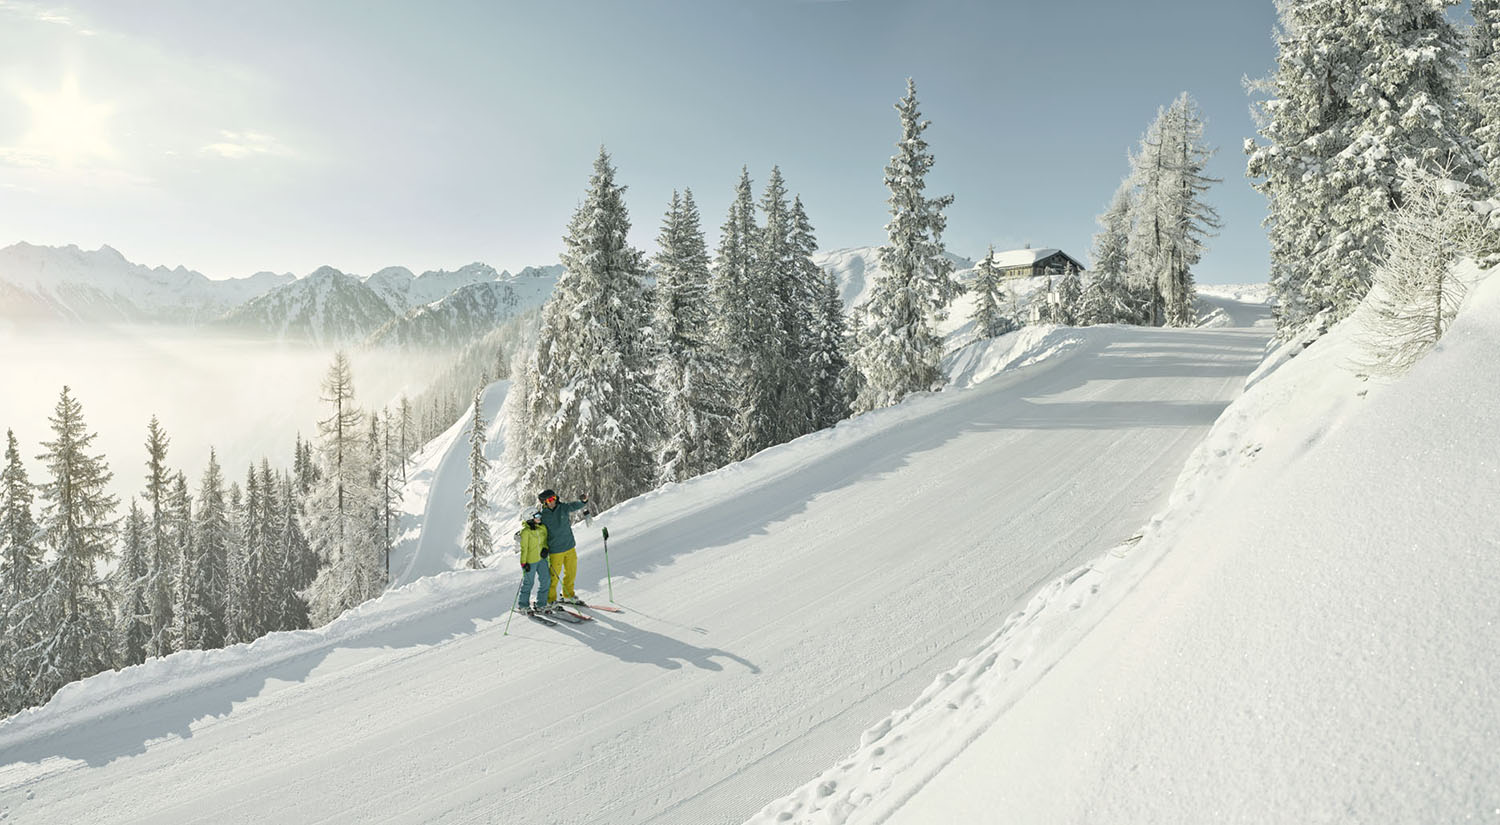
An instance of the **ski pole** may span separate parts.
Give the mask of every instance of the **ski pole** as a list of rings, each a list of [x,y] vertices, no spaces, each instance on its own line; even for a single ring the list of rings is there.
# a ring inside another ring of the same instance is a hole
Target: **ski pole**
[[[524,581],[525,575],[523,571],[522,581],[518,583],[516,593],[512,601],[512,609],[508,614],[507,620],[504,631],[502,635],[508,635],[508,631],[509,625],[519,603],[519,594],[521,586]]]
[[[601,527],[604,546],[604,554],[606,565],[607,582],[608,586],[610,603],[614,603],[612,592],[612,576],[610,572],[610,568],[608,556],[608,546],[607,542],[609,535],[607,527]]]

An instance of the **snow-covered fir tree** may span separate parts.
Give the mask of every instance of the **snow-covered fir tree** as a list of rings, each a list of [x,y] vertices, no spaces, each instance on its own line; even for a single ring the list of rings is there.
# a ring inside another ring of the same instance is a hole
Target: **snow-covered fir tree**
[[[114,512],[118,502],[107,490],[113,477],[103,456],[89,453],[96,434],[87,431],[81,405],[65,385],[49,422],[54,438],[41,444],[45,450],[38,458],[47,470],[47,479],[38,487],[42,503],[40,526],[41,543],[49,559],[41,573],[38,609],[32,615],[35,639],[19,658],[35,701],[43,702],[64,685],[111,667],[115,659],[114,623],[108,588],[100,571],[111,564],[116,527]]]
[[[227,582],[225,605],[225,621],[226,645],[253,640],[250,628],[251,623],[245,611],[245,600],[243,593],[246,585],[244,573],[246,552],[245,541],[246,534],[244,496],[239,484],[231,481],[226,490],[227,538],[226,556]]]
[[[1130,287],[1128,245],[1131,232],[1132,182],[1128,177],[1118,187],[1107,210],[1096,219],[1101,231],[1095,235],[1091,256],[1091,277],[1080,300],[1078,323],[1085,325],[1116,323],[1139,323],[1143,320],[1138,310],[1140,302]]]
[[[1471,0],[1470,9],[1475,23],[1470,34],[1467,85],[1472,122],[1471,129],[1480,161],[1483,165],[1490,198],[1500,196],[1500,0]]]
[[[1151,289],[1146,322],[1157,325],[1187,326],[1195,322],[1192,268],[1202,257],[1204,241],[1219,224],[1217,213],[1201,197],[1215,180],[1203,172],[1213,152],[1204,142],[1202,117],[1192,99],[1184,91],[1169,107],[1159,110],[1157,118],[1142,137],[1138,153],[1132,157],[1135,194],[1131,206],[1131,232],[1127,245],[1128,264],[1137,284]]]
[[[1386,222],[1386,256],[1361,316],[1367,368],[1386,374],[1403,374],[1437,343],[1455,319],[1470,284],[1454,270],[1461,258],[1476,255],[1484,228],[1469,202],[1473,189],[1464,183],[1441,176],[1413,163],[1404,168],[1403,201]]]
[[[680,194],[675,191],[658,238],[659,251],[654,259],[656,281],[653,328],[656,359],[654,380],[662,400],[662,439],[658,463],[659,481],[682,481],[722,466],[729,461],[731,423],[734,417],[733,390],[729,382],[728,361],[713,332],[710,261],[691,189]]]
[[[179,470],[173,473],[166,504],[166,531],[167,543],[172,551],[172,577],[171,589],[173,624],[171,636],[175,649],[187,649],[182,645],[186,632],[186,618],[183,612],[183,596],[187,589],[187,578],[194,555],[191,512],[192,502],[185,473]]]
[[[23,653],[36,638],[39,624],[29,620],[39,607],[34,593],[41,574],[42,554],[33,509],[33,489],[21,458],[14,432],[8,429],[4,469],[0,471],[0,635],[0,699],[0,714],[8,714],[33,703],[29,674],[23,672],[21,664]]]
[[[151,618],[151,634],[147,656],[162,657],[176,650],[174,606],[176,600],[177,548],[171,544],[168,508],[172,473],[165,463],[169,440],[156,417],[152,416],[147,428],[147,472],[143,497],[149,516],[149,528],[146,560],[147,566],[147,601]]]
[[[1081,306],[1081,300],[1083,288],[1080,274],[1075,266],[1068,264],[1063,275],[1057,282],[1057,323],[1070,326],[1078,325],[1078,318]]]
[[[743,293],[744,303],[740,310],[744,317],[739,347],[741,358],[737,383],[741,391],[735,432],[734,456],[743,458],[795,436],[798,422],[787,420],[791,401],[788,366],[794,362],[801,332],[792,286],[798,273],[798,263],[792,241],[793,227],[786,185],[778,167],[773,167],[760,203],[762,224],[754,239],[751,272]]]
[[[1011,331],[1014,327],[1012,319],[1006,314],[1001,302],[1002,279],[1000,270],[994,260],[994,249],[992,245],[976,268],[974,281],[969,291],[976,296],[975,308],[971,317],[978,335],[983,338],[994,338]]]
[[[273,591],[275,598],[274,626],[280,630],[302,629],[309,626],[309,607],[300,594],[315,580],[317,572],[317,560],[302,530],[296,488],[292,476],[285,476],[280,480],[281,506],[280,513],[281,521],[277,560],[278,585]]]
[[[119,643],[117,660],[118,666],[125,667],[143,662],[149,655],[152,630],[147,586],[149,582],[149,522],[136,499],[132,499],[125,523],[120,552],[120,563],[113,575],[111,587],[116,597],[116,635]]]
[[[570,221],[562,259],[566,269],[545,307],[535,350],[527,365],[513,432],[520,442],[521,487],[533,492],[544,487],[590,495],[597,506],[606,507],[650,489],[656,481],[655,451],[658,440],[658,401],[650,379],[651,367],[645,329],[649,322],[649,306],[643,291],[644,255],[628,244],[629,215],[607,154],[601,147],[584,200]]]
[[[182,603],[183,623],[186,633],[182,645],[187,649],[212,649],[223,647],[228,639],[227,616],[227,601],[229,597],[229,551],[233,539],[225,494],[223,473],[215,452],[211,447],[208,462],[198,488],[197,509],[194,519],[190,561],[186,566]]]
[[[362,411],[356,406],[352,371],[346,354],[338,351],[322,384],[322,400],[330,405],[330,416],[319,421],[317,445],[318,475],[306,503],[308,540],[323,565],[309,592],[310,620],[315,627],[327,624],[344,611],[378,595],[383,579],[380,560],[370,541],[368,516],[373,509]]]
[[[814,430],[830,427],[849,416],[852,396],[849,390],[849,375],[851,371],[847,357],[848,335],[843,303],[837,283],[831,273],[823,273],[817,282],[820,286],[812,328],[813,340],[808,349],[810,359],[808,393],[812,403],[812,426]]]
[[[1285,337],[1326,309],[1338,318],[1348,314],[1369,291],[1374,270],[1385,254],[1383,229],[1387,215],[1402,202],[1398,166],[1404,160],[1416,161],[1429,169],[1450,168],[1462,179],[1478,172],[1480,165],[1464,128],[1457,87],[1463,45],[1456,27],[1445,15],[1454,0],[1392,0],[1365,4],[1336,0],[1280,0],[1277,70],[1252,88],[1265,96],[1259,103],[1259,132],[1264,142],[1247,141],[1248,173],[1269,202],[1268,228],[1272,260],[1271,284],[1277,300],[1277,325]]]
[[[381,547],[385,562],[385,579],[388,584],[390,580],[390,558],[400,526],[399,521],[399,508],[403,495],[408,457],[399,450],[400,433],[396,431],[400,423],[389,410],[381,415],[380,437],[381,475],[379,480],[381,532]]]
[[[922,134],[930,123],[921,119],[913,80],[908,79],[907,93],[896,106],[903,129],[898,151],[884,171],[892,220],[886,226],[890,244],[880,247],[880,264],[884,274],[873,286],[858,332],[859,347],[854,360],[865,382],[855,406],[859,412],[893,405],[912,392],[936,389],[941,384],[942,341],[934,329],[946,316],[948,305],[961,289],[952,276],[952,262],[945,256],[941,236],[947,222],[942,211],[954,202],[951,194],[929,199],[924,193],[926,176],[935,161]]]
[[[759,230],[756,222],[751,179],[744,166],[725,220],[720,230],[720,240],[712,272],[712,286],[715,308],[716,334],[729,355],[737,372],[747,368],[744,363],[746,359],[739,343],[746,339],[755,321],[748,310],[749,302],[748,289],[754,274],[754,256]]]
[[[466,523],[464,535],[464,549],[468,556],[467,565],[471,570],[484,568],[483,559],[492,551],[493,541],[489,525],[485,519],[488,509],[489,487],[487,477],[490,467],[490,462],[485,453],[488,423],[482,415],[483,389],[475,390],[468,430],[470,480],[466,492]]]
[[[831,406],[818,396],[820,383],[818,374],[833,368],[835,362],[841,371],[847,363],[847,355],[843,352],[844,324],[842,302],[838,305],[837,336],[831,336],[824,331],[833,320],[826,316],[825,295],[825,274],[812,258],[818,249],[816,234],[800,196],[794,196],[791,209],[793,258],[795,267],[791,276],[785,282],[788,303],[794,315],[793,324],[798,335],[793,363],[800,363],[799,368],[788,373],[788,420],[795,425],[788,432],[788,440],[830,425],[848,415],[846,399],[834,398]],[[842,406],[846,411],[833,421],[826,421],[828,410]],[[829,348],[835,345],[840,349],[836,354]]]

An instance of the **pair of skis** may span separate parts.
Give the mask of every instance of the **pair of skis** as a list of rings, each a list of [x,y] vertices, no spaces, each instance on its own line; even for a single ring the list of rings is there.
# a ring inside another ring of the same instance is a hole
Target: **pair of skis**
[[[531,619],[548,626],[556,627],[559,620],[574,624],[581,624],[589,621],[593,621],[593,617],[582,613],[559,606],[557,610],[544,615],[520,610]],[[610,606],[585,604],[580,606],[595,610],[617,613],[625,612],[618,608]]]

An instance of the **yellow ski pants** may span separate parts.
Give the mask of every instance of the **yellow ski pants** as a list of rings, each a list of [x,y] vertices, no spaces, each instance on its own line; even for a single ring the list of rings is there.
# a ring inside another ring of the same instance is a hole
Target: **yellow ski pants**
[[[574,587],[577,571],[577,558],[576,547],[561,553],[551,552],[547,559],[551,574],[548,595],[548,603],[557,602],[559,578],[562,580],[562,596],[568,598],[576,598]]]

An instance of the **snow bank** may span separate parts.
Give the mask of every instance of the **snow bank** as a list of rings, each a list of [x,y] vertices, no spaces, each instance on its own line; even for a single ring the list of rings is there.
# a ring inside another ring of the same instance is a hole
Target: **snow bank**
[[[977,821],[1056,822],[1489,821],[1500,815],[1500,646],[1494,643],[1500,620],[1500,507],[1500,441],[1494,412],[1500,377],[1492,362],[1500,346],[1500,277],[1479,284],[1449,335],[1408,377],[1388,384],[1366,381],[1350,368],[1358,329],[1346,321],[1315,342],[1287,342],[1244,395],[1227,409],[1184,468],[1165,512],[1148,525],[1138,543],[1124,545],[1049,585],[965,660],[937,679],[915,702],[868,730],[851,756],[749,820],[753,823],[917,823]]]

